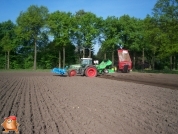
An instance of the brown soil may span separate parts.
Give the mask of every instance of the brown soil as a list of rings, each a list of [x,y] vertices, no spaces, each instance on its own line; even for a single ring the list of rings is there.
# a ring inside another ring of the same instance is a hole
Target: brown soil
[[[152,85],[161,87],[165,87],[173,89],[178,89],[178,75],[176,74],[166,74],[158,73],[160,74],[148,73],[144,73],[133,72],[129,73],[113,73],[106,75],[102,75],[98,77],[104,78],[117,80],[121,81],[125,81],[139,83],[148,85]]]
[[[89,78],[80,76],[72,77],[63,77],[54,75],[50,73],[38,72],[0,72],[0,123],[2,123],[4,119],[2,118],[12,115],[17,116],[17,120],[20,125],[19,130],[21,134],[39,134],[37,133],[46,134],[82,134],[84,133],[91,134],[155,134],[159,133],[166,134],[176,134],[178,131],[178,90],[173,90],[169,88],[142,84],[138,84],[134,82],[128,82],[107,79],[103,79],[99,77],[93,78]],[[141,81],[145,80],[152,81],[159,83],[163,82],[174,85],[178,84],[177,75],[151,74],[142,74],[138,73],[122,74],[117,73],[111,75],[113,76],[128,79],[130,78]],[[0,128],[3,132],[3,127]]]

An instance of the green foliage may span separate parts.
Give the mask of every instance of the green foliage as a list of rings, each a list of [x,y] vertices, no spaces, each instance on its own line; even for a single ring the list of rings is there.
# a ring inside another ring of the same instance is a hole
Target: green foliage
[[[5,69],[6,67],[5,66],[6,60],[5,62],[5,57],[1,51],[0,53],[0,61],[1,65],[0,63],[0,69]]]
[[[3,51],[8,53],[7,58],[5,61],[5,65],[7,62],[7,69],[9,69],[10,65],[10,52],[17,46],[16,39],[16,35],[14,31],[15,27],[15,23],[14,25],[13,22],[9,20],[9,21],[4,22],[0,25],[1,33],[0,46],[1,46]]]
[[[50,15],[47,22],[48,26],[50,30],[51,35],[54,37],[54,41],[53,42],[55,46],[58,46],[63,47],[63,68],[64,68],[66,60],[65,57],[66,57],[65,52],[65,47],[69,45],[67,44],[70,44],[71,40],[70,41],[71,37],[71,34],[73,29],[72,24],[73,24],[72,21],[72,15],[69,11],[68,13],[57,11],[55,12],[50,14]],[[61,51],[60,47],[59,49],[59,53]],[[59,60],[61,56],[59,54]],[[61,61],[59,61],[59,65],[60,63],[61,65]]]
[[[157,20],[157,22],[161,31],[160,38],[161,36],[161,44],[160,51],[161,57],[171,56],[178,52],[178,33],[177,35],[178,27],[178,1],[176,0],[158,0],[153,10],[154,12],[154,16]]]
[[[165,57],[170,57],[170,68],[172,71],[173,65],[172,67],[172,63],[175,67],[176,61],[173,63],[172,58],[172,57],[177,55],[178,53],[178,33],[177,35],[178,27],[178,1],[176,0],[158,0],[153,9],[154,17],[157,21],[157,26],[161,32],[159,34],[161,42],[160,43],[159,52],[158,56],[162,59],[167,58]]]
[[[94,45],[97,43],[98,37],[100,33],[100,22],[101,18],[99,18],[94,14],[90,12],[86,12],[83,10],[79,10],[75,15],[73,20],[74,24],[74,29],[72,39],[73,45],[74,43],[77,47],[77,51],[80,52],[80,50],[83,50],[83,56],[85,56],[85,50],[89,50],[89,56],[91,56],[91,50],[94,50]]]
[[[57,11],[52,13],[49,16],[47,23],[50,30],[51,35],[54,37],[54,41],[56,46],[66,46],[69,42],[70,44],[70,35],[72,28],[72,22],[71,24],[72,15],[69,11],[69,13]]]
[[[178,0],[158,0],[153,9],[153,16],[147,15],[143,20],[132,17],[128,15],[123,15],[118,18],[114,16],[109,16],[105,19],[101,18],[90,12],[85,12],[84,10],[80,10],[74,14],[69,12],[55,11],[49,14],[47,8],[42,6],[38,7],[33,5],[28,8],[27,11],[20,13],[17,19],[17,24],[13,24],[10,20],[5,22],[0,23],[0,68],[25,69],[39,68],[44,69],[50,69],[59,66],[59,62],[63,62],[63,66],[76,63],[82,55],[88,56],[92,55],[93,58],[102,61],[106,53],[106,58],[112,60],[116,64],[118,56],[116,50],[122,45],[123,48],[129,50],[132,60],[134,60],[135,68],[136,69],[140,68],[140,63],[142,59],[142,51],[144,47],[145,60],[151,65],[152,69],[164,70],[168,70],[168,68],[178,68],[178,33],[177,35],[178,27]],[[101,46],[97,55],[97,57],[92,54],[96,44]]]
[[[102,45],[104,51],[105,49],[105,51],[109,49],[110,51],[115,49],[115,46],[120,43],[120,36],[121,28],[120,24],[118,20],[119,19],[113,16],[111,17],[109,17],[105,20],[104,21],[102,31],[103,38],[102,41],[103,39]]]
[[[48,10],[47,8],[43,6],[39,7],[33,5],[29,7],[26,12],[21,12],[18,18],[17,19],[17,24],[18,26],[16,30],[16,33],[21,40],[25,40],[25,41],[29,40],[29,44],[31,45],[32,43],[34,46],[34,70],[36,70],[36,66],[37,52],[37,46],[38,46],[41,39],[45,33],[44,34],[45,30],[46,21],[48,17]]]
[[[143,38],[144,38],[143,33],[143,21],[139,19],[133,17],[131,18],[130,16],[126,15],[119,17],[119,20],[121,27],[120,37],[122,42],[123,47],[132,51],[137,52],[141,50],[141,47],[142,49],[144,45]]]

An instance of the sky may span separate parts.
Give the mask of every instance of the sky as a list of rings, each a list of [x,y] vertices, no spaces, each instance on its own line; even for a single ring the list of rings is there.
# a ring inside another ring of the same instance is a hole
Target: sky
[[[104,19],[110,16],[120,17],[127,14],[131,17],[133,17],[143,19],[145,18],[147,14],[153,15],[152,14],[152,10],[157,1],[158,0],[0,0],[0,23],[6,21],[10,20],[16,23],[16,20],[22,10],[24,12],[28,10],[26,9],[32,5],[40,6],[44,6],[47,7],[50,13],[59,10],[59,11],[70,12],[74,13],[82,9],[87,12],[91,12],[95,14],[99,17],[103,17]],[[97,49],[95,52],[99,51],[97,46],[96,50]]]

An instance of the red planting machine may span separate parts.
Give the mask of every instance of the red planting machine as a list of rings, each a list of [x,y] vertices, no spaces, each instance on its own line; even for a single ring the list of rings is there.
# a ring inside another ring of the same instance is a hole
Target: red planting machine
[[[126,73],[130,72],[131,68],[132,70],[132,62],[130,58],[130,56],[128,50],[120,49],[118,51],[118,69],[117,67],[118,71],[124,72],[122,73]]]

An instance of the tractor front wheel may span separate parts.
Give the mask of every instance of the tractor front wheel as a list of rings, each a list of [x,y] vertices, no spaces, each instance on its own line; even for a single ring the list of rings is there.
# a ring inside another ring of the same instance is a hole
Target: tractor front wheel
[[[97,69],[94,67],[88,67],[87,69],[86,67],[85,74],[87,77],[96,77],[97,75]]]
[[[76,76],[76,71],[74,70],[70,70],[68,73],[69,77]]]

